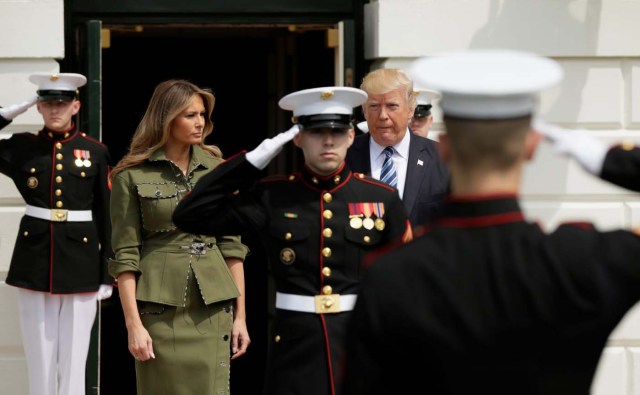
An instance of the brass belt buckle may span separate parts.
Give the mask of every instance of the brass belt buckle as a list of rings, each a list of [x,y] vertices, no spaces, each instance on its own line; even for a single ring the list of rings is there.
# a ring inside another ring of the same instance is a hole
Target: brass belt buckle
[[[190,249],[190,253],[193,255],[205,255],[206,253],[206,244],[203,242],[193,242],[191,245]]]
[[[331,294],[329,295],[318,295],[314,296],[315,308],[315,313],[340,313],[340,294]]]
[[[68,211],[69,210],[63,209],[52,209],[51,212],[51,216],[50,220],[53,222],[63,222],[67,221]]]

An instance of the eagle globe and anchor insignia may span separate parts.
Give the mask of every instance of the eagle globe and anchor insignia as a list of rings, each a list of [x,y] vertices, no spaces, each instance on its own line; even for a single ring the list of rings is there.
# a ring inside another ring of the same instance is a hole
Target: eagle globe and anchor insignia
[[[295,261],[296,255],[294,250],[288,247],[287,248],[283,248],[280,253],[280,259],[282,263],[286,265],[290,265],[294,263]]]

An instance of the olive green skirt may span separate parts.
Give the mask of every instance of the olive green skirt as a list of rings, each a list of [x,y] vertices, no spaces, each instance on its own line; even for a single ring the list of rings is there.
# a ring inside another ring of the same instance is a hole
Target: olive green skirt
[[[140,303],[140,312],[143,325],[148,331],[152,339],[155,358],[144,362],[136,361],[137,395],[215,395],[230,394],[230,347],[233,318],[232,299],[205,306],[192,271],[189,279],[185,308],[152,303]]]

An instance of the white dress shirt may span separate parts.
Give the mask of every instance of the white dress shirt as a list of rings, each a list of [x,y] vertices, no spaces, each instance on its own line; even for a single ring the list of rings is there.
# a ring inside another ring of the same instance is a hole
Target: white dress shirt
[[[404,137],[399,143],[393,146],[394,152],[392,156],[396,169],[398,179],[397,184],[397,188],[399,192],[400,198],[402,198],[405,184],[409,151],[410,135],[411,132],[407,129]],[[380,179],[381,170],[385,157],[383,150],[387,147],[377,144],[371,137],[370,142],[370,156],[371,174],[373,178]]]

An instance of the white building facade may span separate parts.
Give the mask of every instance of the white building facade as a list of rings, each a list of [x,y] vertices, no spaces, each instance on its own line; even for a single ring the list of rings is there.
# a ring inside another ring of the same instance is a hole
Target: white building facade
[[[609,143],[628,139],[640,144],[640,9],[640,0],[378,0],[364,4],[364,41],[366,59],[373,61],[373,67],[397,67],[407,69],[414,59],[433,53],[471,48],[509,48],[535,52],[558,60],[564,69],[565,77],[562,84],[541,96],[538,115],[541,119],[567,127],[587,129],[591,134]],[[640,227],[640,195],[601,182],[583,171],[576,163],[557,156],[547,144],[542,144],[534,160],[526,169],[522,195],[526,215],[551,230],[563,221],[583,220],[594,222],[599,229]],[[28,82],[28,75],[35,72],[57,72],[59,66],[57,60],[65,58],[64,0],[0,0],[0,105],[15,104],[35,94],[35,86]],[[640,395],[640,311],[632,311],[612,335],[604,352],[592,390],[595,395]],[[0,394],[27,395],[27,375],[21,340],[16,291],[1,281],[0,289]],[[19,222],[25,205],[10,178],[0,177],[0,281],[6,278]],[[33,107],[0,132],[0,138],[7,138],[13,131],[38,131],[42,126],[40,114]],[[441,125],[437,107],[434,140]]]

